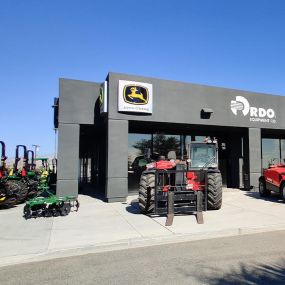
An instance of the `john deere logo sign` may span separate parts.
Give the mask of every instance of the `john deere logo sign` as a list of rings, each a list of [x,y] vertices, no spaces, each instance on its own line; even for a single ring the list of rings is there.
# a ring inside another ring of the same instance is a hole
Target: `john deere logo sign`
[[[152,84],[146,83],[137,82],[129,81],[119,80],[118,105],[118,111],[128,112],[145,113],[152,113]]]
[[[249,116],[249,120],[252,122],[271,123],[276,123],[276,118],[275,111],[271,108],[266,108],[256,107],[250,106],[249,101],[245,98],[241,96],[236,96],[235,100],[231,100],[231,110],[236,117],[238,114],[245,116]]]
[[[148,89],[144,87],[137,85],[128,85],[124,87],[123,94],[125,102],[128,103],[136,105],[145,105],[148,103],[149,95]]]

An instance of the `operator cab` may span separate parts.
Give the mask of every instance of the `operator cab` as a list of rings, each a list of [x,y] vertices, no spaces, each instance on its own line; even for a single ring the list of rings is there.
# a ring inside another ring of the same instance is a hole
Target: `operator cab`
[[[194,142],[193,142],[191,145],[190,153],[191,161],[190,161],[192,169],[193,168],[217,168],[218,163],[217,154],[217,144],[215,143]]]

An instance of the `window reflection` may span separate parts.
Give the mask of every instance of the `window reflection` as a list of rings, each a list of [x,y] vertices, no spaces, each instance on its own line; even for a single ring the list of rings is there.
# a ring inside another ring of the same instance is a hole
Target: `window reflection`
[[[200,142],[204,142],[205,140],[205,136],[195,136],[195,141]]]
[[[151,157],[152,160],[157,160],[158,156],[162,155],[166,157],[169,151],[175,151],[178,157],[181,155],[180,148],[180,135],[176,135],[154,134],[156,135],[149,134],[145,134],[129,133],[128,140],[128,183],[129,191],[137,191],[139,187],[139,182],[141,174],[145,167],[148,162],[145,158],[144,155],[146,149],[150,149]]]
[[[265,169],[269,167],[269,166],[273,164],[280,163],[280,149],[279,144],[280,140],[278,139],[271,139],[263,138],[262,141],[262,165],[263,169]]]
[[[167,155],[169,151],[175,151],[178,156],[180,155],[180,136],[178,135],[170,135],[158,134],[153,136],[153,151],[160,155],[167,157]]]
[[[152,138],[151,134],[142,134],[130,133],[128,137],[128,164],[131,165],[135,159],[137,157],[144,154],[144,150],[148,148],[152,149]]]
[[[128,138],[128,185],[129,191],[138,191],[139,185],[139,181],[141,173],[145,168],[145,166],[147,162],[144,157],[144,153],[145,149],[149,148],[152,149],[152,135],[150,134],[143,134],[129,133]]]
[[[281,139],[281,163],[285,163],[285,140],[283,139]]]

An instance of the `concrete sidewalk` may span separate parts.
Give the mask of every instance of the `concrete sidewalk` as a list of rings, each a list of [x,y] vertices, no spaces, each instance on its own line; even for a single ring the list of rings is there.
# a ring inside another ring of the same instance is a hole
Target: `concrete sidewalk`
[[[115,203],[109,204],[97,199],[86,196],[79,196],[81,206],[78,212],[71,212],[67,217],[41,218],[26,220],[22,217],[23,204],[11,209],[0,210],[1,229],[0,234],[0,266],[12,264],[94,252],[168,243],[210,238],[285,229],[285,222],[283,218],[285,214],[285,205],[276,197],[266,199],[260,199],[258,193],[225,189],[223,196],[223,208],[218,211],[209,211],[204,213],[204,219],[205,223],[201,225],[197,224],[195,215],[175,216],[173,225],[169,227],[164,227],[165,217],[155,217],[151,218],[138,213],[137,196],[130,196],[126,203]]]

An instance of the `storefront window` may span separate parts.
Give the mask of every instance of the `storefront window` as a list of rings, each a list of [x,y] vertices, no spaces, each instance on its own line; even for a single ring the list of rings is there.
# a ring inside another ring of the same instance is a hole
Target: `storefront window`
[[[150,160],[157,160],[158,156],[161,155],[165,156],[167,158],[168,151],[175,151],[178,158],[181,154],[180,149],[181,149],[180,142],[180,135],[170,135],[158,134],[154,135],[150,134],[143,134],[129,133],[128,140],[128,184],[129,192],[135,191],[134,192],[138,191],[139,187],[139,182],[141,174],[145,167],[148,162],[145,156],[146,151],[149,150],[149,154],[151,155]]]
[[[195,136],[195,141],[198,142],[204,142],[206,137],[204,136]]]
[[[169,151],[175,151],[177,156],[179,156],[181,155],[180,146],[180,136],[178,135],[170,135],[158,134],[153,136],[153,151],[160,155],[162,155],[166,157],[167,159],[167,155]]]
[[[271,164],[275,164],[280,162],[280,144],[279,146],[280,140],[278,139],[271,139],[263,138],[262,141],[262,165],[263,169],[264,169],[268,168]]]
[[[285,163],[285,140],[283,139],[281,139],[281,163]]]
[[[128,136],[128,183],[129,191],[138,191],[139,185],[139,181],[141,173],[145,168],[145,166],[147,162],[144,157],[144,153],[146,149],[148,149],[152,150],[152,135],[150,134],[142,134],[130,133]]]
[[[130,133],[128,139],[128,159],[129,165],[133,162],[136,157],[144,154],[145,149],[149,148],[152,149],[152,138],[151,134],[140,134]]]

